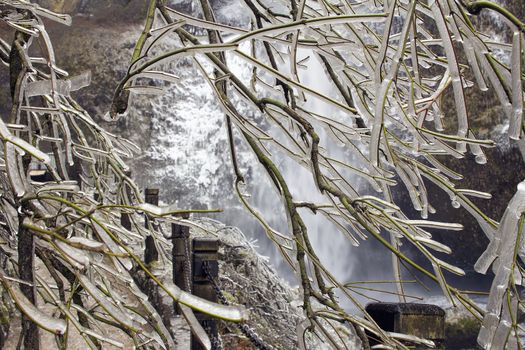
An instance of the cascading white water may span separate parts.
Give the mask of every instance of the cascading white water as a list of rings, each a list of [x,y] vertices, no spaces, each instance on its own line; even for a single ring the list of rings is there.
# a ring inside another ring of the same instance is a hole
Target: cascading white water
[[[224,123],[224,113],[213,98],[213,92],[189,60],[176,69],[181,75],[180,82],[170,87],[169,92],[153,102],[152,137],[151,146],[147,151],[147,158],[151,166],[147,179],[143,179],[142,184],[156,185],[167,190],[164,194],[167,201],[177,200],[180,207],[205,206],[209,208],[224,208],[225,212],[214,217],[229,224],[238,226],[252,238],[259,240],[260,251],[268,256],[284,276],[289,274],[273,245],[266,239],[262,228],[241,207],[232,190],[233,175],[230,165],[229,152]],[[376,251],[374,242],[367,242],[359,249],[353,248],[348,239],[330,222],[303,209],[302,211],[313,244],[321,259],[332,272],[344,282],[350,279],[392,279],[389,255],[385,250]],[[238,145],[240,162],[249,184],[249,192],[253,194],[251,201],[263,214],[270,224],[280,231],[285,231],[287,227],[284,213],[267,177],[252,155],[242,145]],[[297,201],[326,202],[316,189],[311,175],[278,150],[271,150]],[[301,82],[337,100],[339,95],[322,72],[322,65],[312,53],[301,51],[300,55],[312,54],[305,70],[300,71]],[[340,159],[352,159],[352,154],[341,147],[316,125],[323,146],[331,156]],[[227,54],[229,66],[246,84],[250,84],[251,70],[247,65],[235,57]],[[351,123],[342,116],[333,116],[339,111],[312,97],[306,103],[308,109],[326,115],[339,118],[342,122]],[[220,17],[242,19],[244,14],[235,6],[226,6],[224,11],[219,12]],[[238,101],[240,113],[254,119],[258,117],[255,109]],[[360,179],[354,175],[352,186],[360,187],[361,193],[366,192],[366,184],[359,183]],[[149,179],[162,179],[154,184],[149,183]]]
[[[290,268],[284,261],[274,245],[267,237],[261,226],[242,207],[233,190],[233,175],[224,120],[224,114],[214,98],[212,91],[195,66],[188,61],[179,62],[177,71],[181,81],[171,86],[167,93],[152,101],[153,113],[151,122],[152,128],[150,148],[146,150],[146,158],[137,163],[148,164],[148,176],[138,180],[144,186],[156,186],[162,188],[165,200],[171,202],[176,201],[181,208],[195,207],[222,208],[224,212],[213,217],[229,225],[238,227],[250,238],[258,241],[257,245],[260,253],[267,256],[280,273],[295,284]],[[389,255],[384,250],[378,251],[374,240],[364,241],[362,247],[354,247],[349,239],[331,222],[319,214],[315,215],[307,209],[300,209],[309,231],[309,236],[320,259],[331,272],[343,283],[353,280],[393,280]],[[246,175],[249,193],[253,194],[250,201],[277,231],[289,233],[284,209],[265,171],[245,146],[239,143],[237,147],[242,171]],[[323,203],[328,202],[316,188],[311,173],[277,149],[270,149],[296,200]],[[325,77],[322,66],[312,52],[299,51],[300,56],[311,55],[306,68],[299,72],[302,83],[337,99],[336,89]],[[326,133],[320,125],[315,125],[321,138],[321,144],[332,157],[344,160],[352,160],[352,155]],[[251,68],[235,56],[227,55],[228,65],[243,81],[250,82]],[[333,115],[341,112],[314,98],[309,98],[305,103],[308,109],[320,114]],[[239,103],[237,107],[244,115],[257,118],[257,112],[253,107]],[[367,186],[361,178],[352,176],[352,186],[365,190]],[[353,123],[348,116],[336,115],[342,122]],[[272,132],[279,133],[275,129],[268,129]],[[389,296],[381,295],[384,301]]]

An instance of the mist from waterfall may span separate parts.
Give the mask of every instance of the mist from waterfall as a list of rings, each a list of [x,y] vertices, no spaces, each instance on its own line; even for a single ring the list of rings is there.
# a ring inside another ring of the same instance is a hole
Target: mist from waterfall
[[[195,67],[188,61],[183,60],[177,63],[182,74],[179,83],[171,86],[166,94],[152,101],[153,112],[150,124],[152,128],[150,148],[145,150],[144,158],[135,163],[147,169],[146,176],[136,178],[143,187],[152,186],[162,188],[161,197],[165,202],[176,202],[180,208],[222,208],[224,212],[210,216],[230,226],[237,226],[252,240],[260,253],[268,258],[281,275],[293,285],[298,283],[290,267],[258,222],[243,207],[233,191],[233,175],[225,125],[224,113],[213,96],[213,92]],[[320,214],[315,215],[307,208],[299,210],[308,228],[310,239],[321,261],[343,284],[354,280],[393,280],[390,254],[373,239],[361,241],[359,247],[353,246],[351,240],[333,223]],[[238,142],[237,147],[240,166],[247,179],[247,193],[251,193],[250,203],[257,209],[273,228],[280,232],[289,234],[289,229],[283,205],[264,169],[242,142]],[[273,158],[288,183],[296,201],[325,203],[329,200],[320,194],[313,180],[313,175],[282,151],[269,147]],[[306,68],[299,71],[302,83],[336,99],[340,97],[323,72],[323,67],[313,53],[299,50],[300,59],[310,55]],[[319,124],[315,125],[321,139],[321,145],[332,157],[355,165],[356,161],[350,151]],[[354,123],[350,117],[321,101],[307,96],[306,108],[320,114],[336,118],[344,123]],[[228,66],[247,84],[251,78],[251,68],[237,57],[227,54]],[[369,186],[363,179],[342,170],[345,177],[352,179],[352,186],[365,194]],[[234,96],[232,97],[239,102],[237,107],[241,113],[257,120],[260,116],[253,106],[245,105]],[[278,139],[280,130],[260,120],[270,133]],[[396,296],[379,294],[380,300],[391,300]],[[240,141],[242,137],[236,132],[236,138]],[[269,84],[274,81],[268,78]]]

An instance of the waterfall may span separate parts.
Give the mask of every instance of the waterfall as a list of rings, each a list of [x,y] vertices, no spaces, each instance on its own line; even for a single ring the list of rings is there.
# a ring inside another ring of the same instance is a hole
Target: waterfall
[[[221,208],[225,212],[211,216],[228,225],[239,227],[254,243],[260,253],[268,257],[279,273],[293,284],[298,282],[275,246],[268,238],[259,223],[242,207],[233,190],[233,175],[224,120],[224,113],[215,99],[212,91],[190,60],[178,62],[179,83],[171,85],[165,94],[150,101],[153,108],[150,124],[152,140],[143,157],[134,161],[135,165],[148,170],[135,176],[143,187],[152,186],[162,188],[161,195],[165,202],[176,202],[180,208]],[[350,239],[334,224],[319,214],[315,215],[307,209],[300,210],[309,231],[309,236],[321,261],[342,283],[359,280],[393,280],[390,256],[373,238],[362,242],[360,247],[353,246]],[[263,168],[247,148],[240,143],[237,146],[241,169],[247,178],[248,192],[252,194],[251,202],[277,231],[289,234],[284,208]],[[288,183],[296,200],[323,203],[329,201],[318,192],[311,173],[299,165],[280,150],[271,148],[274,160]],[[301,58],[311,55],[306,69],[299,71],[301,82],[333,97],[337,96],[335,88],[326,78],[321,64],[312,52],[299,51]],[[332,157],[353,162],[352,154],[319,125],[315,125],[321,138],[321,145]],[[347,123],[351,123],[352,119],[317,99],[311,98],[305,102],[307,108],[321,114],[334,116]],[[239,59],[227,54],[229,68],[247,83],[251,78],[251,68]],[[238,103],[239,112],[254,118],[259,118],[254,107]],[[354,175],[352,185],[365,192],[368,187],[362,178]],[[396,297],[380,294],[382,300],[394,299]],[[267,125],[268,130],[277,133],[274,127]]]
[[[143,157],[134,161],[134,165],[144,170],[136,176],[141,185],[162,188],[165,202],[177,202],[181,208],[194,207],[223,208],[225,213],[214,215],[216,219],[241,228],[251,239],[256,240],[261,254],[267,255],[283,276],[294,282],[291,272],[275,247],[268,239],[260,226],[241,206],[232,189],[233,177],[224,120],[224,113],[213,97],[213,92],[189,60],[181,62],[177,70],[181,78],[179,83],[171,85],[166,94],[151,101],[152,110],[149,128],[151,139]],[[372,239],[362,242],[360,247],[353,247],[347,238],[329,221],[304,209],[300,210],[308,226],[311,239],[322,261],[343,281],[369,279],[392,279],[389,254]],[[287,227],[286,219],[279,200],[262,168],[246,148],[239,144],[239,155],[242,170],[247,176],[253,203],[276,229],[286,232]],[[298,200],[322,200],[314,185],[310,174],[277,150],[272,150],[285,177],[293,186],[292,191]],[[337,93],[322,73],[322,66],[313,55],[308,62],[308,69],[300,71],[301,82],[337,98]],[[222,10],[217,15],[226,21],[240,20],[245,24],[241,7],[234,0],[222,4]],[[352,154],[346,154],[336,141],[331,140],[326,132],[321,131],[322,146],[331,154],[341,159],[352,159]],[[251,71],[244,63],[234,57],[228,56],[228,65],[249,83]],[[324,103],[311,98],[307,103],[309,108],[329,115],[336,112]],[[257,112],[248,105],[239,104],[240,112],[257,119]],[[141,115],[148,107],[141,106],[136,114]],[[360,189],[368,188],[366,183],[359,183]],[[402,192],[404,188],[397,186],[392,190]],[[489,14],[491,23],[498,16]],[[354,176],[357,184],[361,180]],[[308,52],[300,52],[305,57]]]

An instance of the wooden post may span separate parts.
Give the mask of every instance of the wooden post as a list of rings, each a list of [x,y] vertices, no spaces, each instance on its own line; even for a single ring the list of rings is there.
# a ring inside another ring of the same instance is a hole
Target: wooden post
[[[412,335],[434,341],[436,350],[440,350],[444,349],[445,331],[445,311],[436,305],[427,304],[409,303],[371,303],[366,306],[366,311],[383,330],[387,331]],[[418,345],[414,347],[415,350],[430,349],[422,345]],[[377,344],[374,340],[370,338],[370,345]],[[406,345],[415,346],[411,344],[405,341]]]
[[[211,238],[200,237],[193,239],[193,265],[192,272],[193,277],[192,294],[214,302],[218,301],[215,291],[204,270],[204,265],[206,262],[208,271],[212,278],[217,282],[218,274],[218,249],[219,245],[217,239]],[[218,333],[217,322],[213,317],[200,313],[195,312],[195,315],[212,340],[218,338]],[[204,349],[192,333],[191,340],[191,350],[202,350]]]
[[[130,230],[132,229],[132,225],[131,221],[130,214],[122,212],[121,215],[121,225],[128,230]],[[130,172],[129,170],[124,173],[127,177],[131,177],[131,170]],[[129,187],[126,187],[127,196],[130,197],[131,193],[130,192]],[[123,203],[126,204],[130,204],[128,203]]]
[[[18,266],[20,279],[29,283],[31,285],[20,284],[20,289],[23,295],[37,308],[37,295],[34,276],[35,270],[35,248],[34,235],[27,229],[22,226],[23,219],[20,215],[19,220],[18,245]],[[23,348],[39,350],[41,348],[39,326],[28,317],[22,314],[21,321],[22,327],[21,331],[23,336]]]
[[[189,227],[176,224],[172,224],[172,234],[171,238],[172,242],[172,246],[173,282],[180,288],[185,291],[190,291],[192,281],[190,264],[191,264],[191,251],[189,239],[190,235]],[[179,314],[179,310],[175,301],[174,303],[174,310],[175,314]],[[189,214],[185,214],[182,216],[185,220],[189,218]]]
[[[143,291],[148,297],[148,299],[159,314],[164,324],[168,326],[173,316],[171,301],[169,304],[165,302],[166,293],[161,289],[153,279],[146,277],[143,287]],[[145,240],[144,263],[152,270],[158,268],[154,265],[159,261],[159,254],[153,236],[148,235]],[[159,189],[145,189],[145,201],[149,204],[158,205],[159,201]],[[146,214],[145,221],[145,227],[151,226],[149,220],[154,220]]]
[[[152,236],[148,235],[145,241],[145,251],[144,260],[147,265],[151,264],[153,262],[158,260],[159,255]],[[145,199],[146,203],[152,204],[157,206],[159,202],[159,189],[153,189],[149,188],[145,190]],[[145,226],[148,227],[149,218],[146,214]]]
[[[67,165],[67,169],[68,175],[71,180],[77,181],[79,187],[83,187],[81,186],[82,184],[81,175],[83,171],[80,158],[76,158],[73,165]]]
[[[130,230],[132,229],[132,225],[130,217],[130,214],[126,213],[121,213],[121,225],[128,230]]]

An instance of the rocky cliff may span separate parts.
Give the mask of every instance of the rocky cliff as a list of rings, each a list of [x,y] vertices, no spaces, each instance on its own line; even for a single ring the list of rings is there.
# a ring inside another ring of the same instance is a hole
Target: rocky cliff
[[[52,0],[38,0],[33,2],[39,3],[42,6],[57,12],[66,13],[77,15],[92,17],[98,21],[114,21],[118,18],[121,21],[141,21],[148,5],[149,1],[133,0]]]

